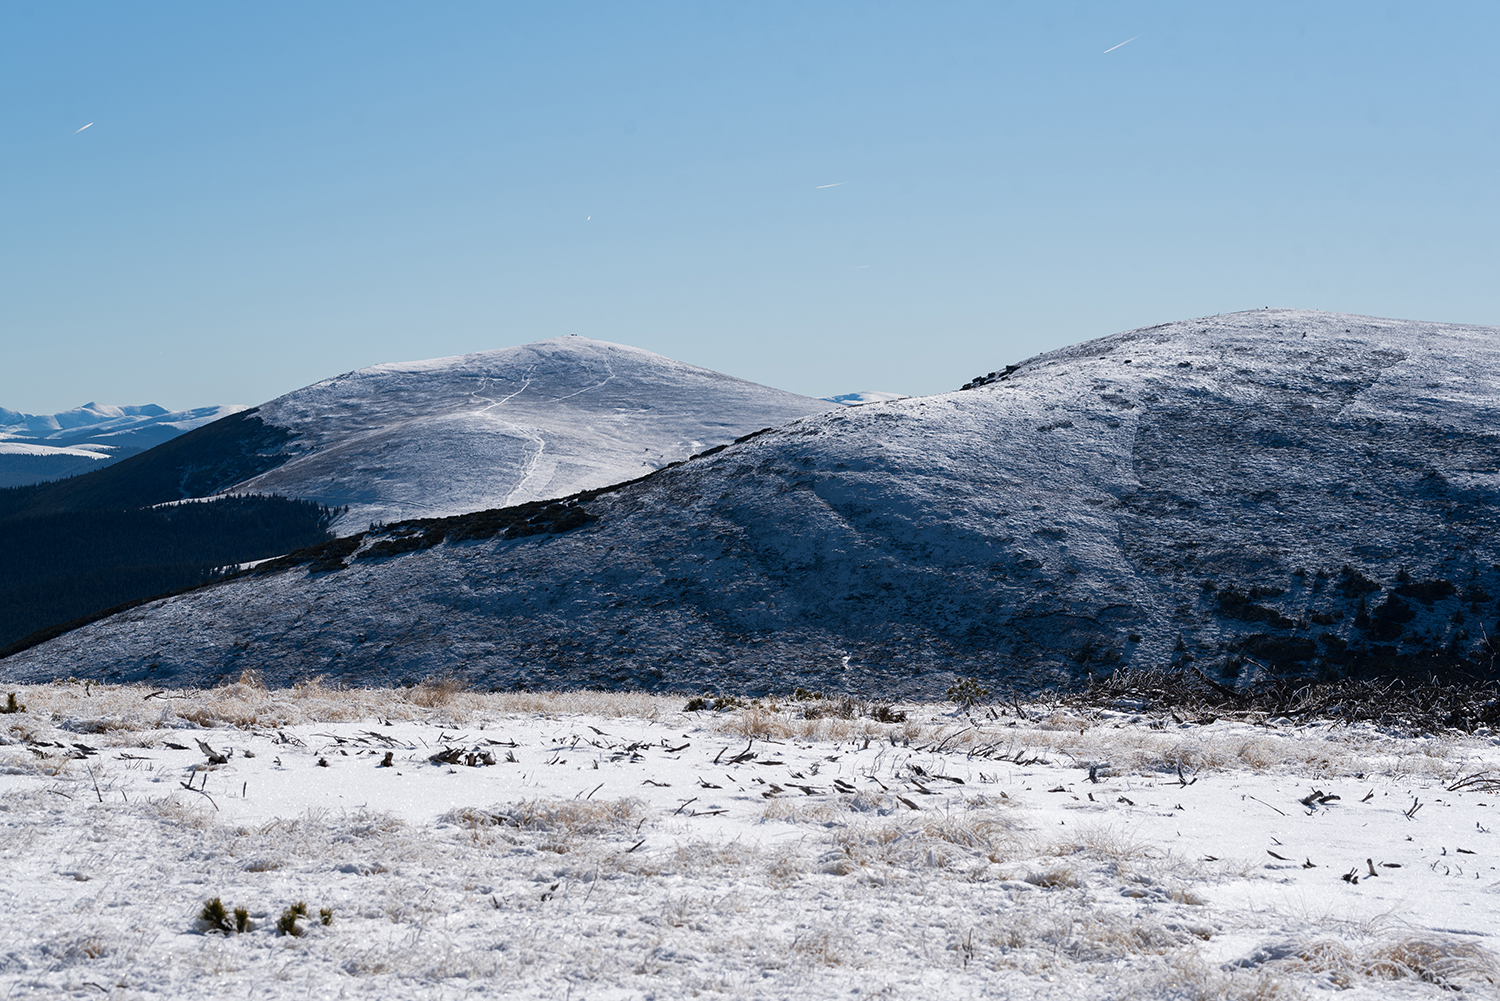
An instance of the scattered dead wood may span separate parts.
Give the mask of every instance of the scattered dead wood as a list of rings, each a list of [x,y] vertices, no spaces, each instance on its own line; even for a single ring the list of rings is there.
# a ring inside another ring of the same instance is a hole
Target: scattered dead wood
[[[228,755],[216,751],[209,745],[201,739],[196,739],[199,748],[206,756],[209,764],[214,765],[223,765],[228,763]]]
[[[463,765],[467,767],[479,767],[496,765],[496,760],[492,752],[476,746],[466,751],[460,746],[451,746],[429,757],[431,763],[439,765]]]

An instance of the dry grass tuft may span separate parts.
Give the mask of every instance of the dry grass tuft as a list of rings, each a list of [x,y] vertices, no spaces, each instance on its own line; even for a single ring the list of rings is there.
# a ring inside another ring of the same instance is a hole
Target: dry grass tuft
[[[1027,969],[1038,954],[1063,955],[1075,961],[1089,963],[1115,963],[1133,957],[1159,956],[1167,958],[1166,981],[1190,969],[1206,981],[1208,971],[1194,964],[1195,945],[1202,937],[1200,931],[1140,914],[1124,914],[1083,901],[1075,894],[1066,896],[1066,906],[1039,906],[1024,910],[989,931],[984,944],[995,948],[1000,953],[997,964]],[[1119,995],[1135,997],[1179,997],[1196,995],[1152,990],[1136,990]],[[1063,879],[1053,882],[1039,882],[1034,885],[1063,889],[1070,885]]]
[[[807,961],[826,966],[838,966],[845,962],[844,955],[848,951],[847,936],[835,930],[823,928],[798,934],[790,945],[792,952]]]
[[[414,687],[407,696],[407,700],[416,706],[432,709],[445,707],[451,704],[458,695],[465,693],[469,689],[466,684],[456,678],[429,679]]]
[[[469,828],[504,827],[534,832],[575,836],[595,836],[614,832],[636,820],[641,815],[642,803],[633,799],[620,799],[610,801],[532,800],[506,805],[489,812],[466,807],[440,816],[439,821]]]
[[[1160,854],[1160,849],[1150,843],[1108,826],[1081,826],[1076,828],[1070,837],[1055,843],[1052,847],[1053,853],[1060,855],[1081,855],[1089,859],[1117,862],[1150,858]]]
[[[789,798],[775,798],[768,801],[763,809],[762,818],[767,821],[777,821],[795,824],[818,824],[827,825],[837,823],[846,818],[849,810],[848,804],[835,801],[806,801]]]
[[[62,777],[72,772],[70,755],[62,754],[35,755],[24,749],[7,748],[0,751],[0,775],[27,775],[51,777]]]
[[[154,812],[163,820],[170,823],[176,827],[197,830],[208,830],[214,827],[216,823],[210,807],[200,802],[188,802],[175,793],[162,799],[151,801],[142,808],[148,811]]]
[[[1269,970],[1245,971],[1229,971],[1211,968],[1195,955],[1185,952],[1170,957],[1165,971],[1149,981],[1136,984],[1136,996],[1155,998],[1172,998],[1184,1001],[1272,1001],[1289,995],[1300,996],[1300,992],[1294,992],[1284,981]]]
[[[1030,871],[1023,877],[1025,882],[1035,886],[1046,888],[1075,888],[1083,886],[1085,882],[1071,866],[1057,865]]]
[[[1012,839],[1014,827],[1008,820],[990,816],[982,817],[962,817],[945,816],[924,822],[919,829],[923,835],[929,838],[965,848],[985,857],[990,862],[997,863],[1014,853],[1015,845]]]
[[[1283,962],[1313,973],[1327,974],[1341,987],[1352,986],[1355,976],[1384,980],[1412,979],[1453,990],[1500,986],[1500,958],[1480,946],[1456,941],[1409,936],[1375,945],[1353,946],[1333,940],[1320,940],[1304,946]]]
[[[862,869],[915,873],[926,869],[958,869],[972,878],[994,878],[994,874],[983,875],[991,865],[1017,857],[1019,849],[1011,823],[1006,819],[983,816],[941,816],[896,819],[875,823],[862,823],[851,816],[851,822],[833,832],[829,841],[834,851],[823,859],[824,871],[842,874]]]
[[[594,690],[557,692],[518,692],[486,694],[482,696],[484,710],[490,712],[516,714],[569,715],[590,715],[608,718],[629,718],[656,720],[680,714],[682,698],[638,692],[613,692]]]

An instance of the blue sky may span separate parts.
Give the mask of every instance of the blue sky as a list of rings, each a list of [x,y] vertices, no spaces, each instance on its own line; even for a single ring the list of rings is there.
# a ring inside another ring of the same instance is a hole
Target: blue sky
[[[490,349],[572,332],[627,343],[810,396],[869,389],[929,394],[1041,351],[1135,326],[1271,304],[1499,325],[1500,7],[1492,3],[1050,3],[102,4],[58,2],[0,7],[0,406],[45,413],[92,400],[177,406],[258,401],[364,364]]]

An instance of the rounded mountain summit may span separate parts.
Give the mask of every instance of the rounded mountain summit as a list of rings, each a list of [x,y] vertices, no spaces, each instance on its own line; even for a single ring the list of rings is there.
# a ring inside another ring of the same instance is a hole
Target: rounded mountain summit
[[[260,407],[260,420],[291,432],[288,460],[235,486],[230,492],[282,494],[349,509],[333,526],[341,533],[378,522],[455,514],[561,496],[631,479],[754,430],[830,409],[828,402],[769,388],[639,349],[577,336],[564,336],[511,348],[417,362],[378,365],[309,386]]]
[[[1492,674],[1500,616],[1500,330],[1294,310],[1256,310],[1133,330],[1009,365],[950,393],[816,413],[815,402],[777,394],[789,413],[780,426],[631,482],[559,500],[441,519],[396,523],[96,622],[0,661],[5,680],[69,676],[201,685],[254,668],[270,683],[319,675],[353,684],[393,683],[450,673],[485,687],[599,686],[681,690],[788,691],[799,685],[888,697],[939,693],[959,674],[1024,685],[1063,683],[1128,667],[1200,670],[1228,685],[1276,676]],[[546,342],[502,378],[446,359],[438,394],[462,420],[525,423],[503,409],[533,393],[554,402],[597,396],[598,420],[563,457],[513,430],[509,486],[471,494],[523,501],[573,469],[631,480],[647,467],[627,462],[634,439],[608,417],[642,406],[621,361],[654,357],[586,342],[562,364],[566,343]],[[300,428],[307,469],[349,503],[362,503],[358,477],[318,473],[320,426],[368,426],[359,467],[375,480],[417,460],[444,416],[395,418],[380,388],[423,378],[422,366],[382,366],[310,388],[263,409],[266,421]],[[725,385],[706,372],[636,363],[688,387]],[[592,434],[613,450],[590,467],[586,452]],[[707,437],[685,429],[682,451]],[[659,393],[644,402],[672,419]]]

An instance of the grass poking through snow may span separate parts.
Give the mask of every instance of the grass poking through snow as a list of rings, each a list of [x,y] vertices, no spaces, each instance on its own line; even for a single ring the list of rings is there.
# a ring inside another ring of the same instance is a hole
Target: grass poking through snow
[[[314,684],[273,692],[248,679],[206,692],[60,683],[18,691],[24,711],[0,716],[0,851],[13,891],[0,898],[0,990],[63,995],[100,985],[129,997],[368,995],[415,997],[777,997],[892,996],[1262,999],[1339,986],[1355,997],[1441,996],[1455,988],[1493,994],[1497,981],[1487,815],[1498,808],[1496,789],[1464,778],[1500,768],[1500,748],[1463,736],[1400,737],[1369,726],[1183,725],[1147,714],[1072,706],[878,706],[803,696],[684,713],[685,698],[597,693],[478,694],[448,683],[386,691],[342,691]]]

